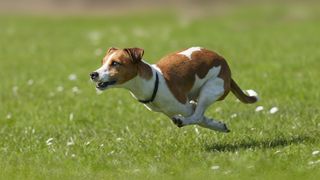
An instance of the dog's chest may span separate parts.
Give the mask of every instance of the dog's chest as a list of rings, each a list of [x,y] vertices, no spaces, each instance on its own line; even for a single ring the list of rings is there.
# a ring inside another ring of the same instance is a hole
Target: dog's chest
[[[185,104],[180,103],[172,93],[167,85],[165,80],[163,76],[159,76],[159,85],[158,92],[153,102],[148,103],[144,104],[147,109],[158,112],[161,112],[169,116],[177,114],[189,114],[188,109],[188,103],[183,103]]]
[[[188,103],[191,100],[196,100],[198,97],[198,93],[201,89],[202,85],[204,84],[207,79],[206,77],[202,79],[196,78],[194,85],[189,93],[185,95],[187,99],[186,103],[181,103],[171,91],[166,82],[163,76],[160,76],[159,81],[159,88],[156,97],[153,102],[145,104],[145,107],[150,110],[163,113],[170,117],[174,115],[179,114],[186,116],[192,115],[191,114],[193,110],[193,104]],[[217,70],[216,70],[209,71],[208,75],[213,75],[213,73],[217,73]]]

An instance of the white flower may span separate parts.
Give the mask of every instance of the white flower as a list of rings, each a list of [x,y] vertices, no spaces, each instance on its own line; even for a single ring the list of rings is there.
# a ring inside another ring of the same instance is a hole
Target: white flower
[[[71,137],[67,143],[67,146],[71,146],[75,144],[73,138]]]
[[[280,152],[282,151],[278,150],[275,152],[273,153],[275,154],[282,153]]]
[[[14,94],[17,94],[18,90],[18,86],[13,86],[12,90]]]
[[[309,160],[308,165],[313,165],[314,163],[314,161],[310,161]]]
[[[313,151],[312,154],[313,155],[318,155],[320,152],[319,150],[315,150],[317,151]]]
[[[221,107],[217,107],[215,110],[215,112],[219,112],[223,110],[222,109]]]
[[[308,164],[309,165],[317,164],[320,163],[320,159],[316,161],[309,161]]]
[[[77,80],[77,75],[75,74],[70,74],[68,77],[68,78],[70,81],[74,81]]]
[[[74,117],[74,115],[75,114],[71,113],[69,115],[69,120],[72,121]]]
[[[272,114],[274,114],[279,110],[278,107],[273,107],[268,111]]]
[[[74,158],[77,156],[75,154],[71,154],[71,157]]]
[[[86,146],[90,144],[92,142],[89,141],[85,143]]]
[[[201,134],[200,133],[197,127],[194,127],[194,129],[197,135]]]
[[[235,113],[231,115],[230,118],[236,118],[237,116],[237,114]]]
[[[140,169],[135,169],[131,172],[136,173],[140,172]]]
[[[29,86],[33,85],[34,81],[31,79],[27,81],[27,83]]]
[[[12,118],[12,114],[10,113],[9,112],[6,116],[6,119],[11,119]]]
[[[52,140],[53,142],[53,138],[49,138],[46,142],[47,145],[49,146],[53,144]]]
[[[217,165],[213,165],[215,166],[211,166],[211,169],[213,170],[217,170],[221,167]]]
[[[62,92],[64,90],[63,86],[59,86],[55,89],[59,92]]]
[[[72,88],[72,92],[76,94],[79,93],[80,93],[80,91],[78,87],[76,86],[75,86]]]
[[[261,111],[265,108],[262,106],[257,106],[255,110],[257,112]]]
[[[122,141],[123,139],[119,137],[120,138],[116,138],[116,141]]]
[[[113,150],[106,155],[110,155],[109,156],[115,153],[114,152],[114,151]]]

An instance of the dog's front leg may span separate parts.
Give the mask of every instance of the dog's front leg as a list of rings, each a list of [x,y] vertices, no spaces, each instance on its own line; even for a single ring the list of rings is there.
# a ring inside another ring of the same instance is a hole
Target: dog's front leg
[[[181,105],[180,108],[177,108],[176,111],[168,113],[165,114],[171,119],[174,124],[180,128],[181,127],[186,126],[184,125],[188,125],[191,123],[184,122],[185,117],[189,117],[194,114],[195,110],[197,106],[197,103],[194,101],[190,101],[182,107]]]

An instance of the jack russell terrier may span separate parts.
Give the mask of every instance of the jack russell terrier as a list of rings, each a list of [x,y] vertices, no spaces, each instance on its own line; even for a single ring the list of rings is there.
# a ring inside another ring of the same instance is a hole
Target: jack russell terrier
[[[207,49],[198,47],[193,47],[188,49],[170,54],[163,58],[156,64],[150,65],[142,59],[145,50],[138,48],[126,48],[124,49],[110,48],[103,59],[101,67],[90,74],[91,79],[96,83],[96,88],[101,91],[110,88],[123,88],[128,89],[135,98],[146,106],[150,110],[161,112],[168,116],[178,127],[195,124],[203,127],[222,132],[230,132],[226,124],[207,117],[204,114],[207,108],[216,101],[223,100],[228,94],[230,90],[242,103],[255,103],[258,99],[257,94],[252,90],[248,90],[246,95],[232,78],[230,69],[225,59],[216,53]]]

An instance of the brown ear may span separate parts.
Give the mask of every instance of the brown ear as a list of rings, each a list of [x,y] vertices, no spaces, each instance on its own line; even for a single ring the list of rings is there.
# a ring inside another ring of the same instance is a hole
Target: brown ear
[[[138,48],[125,48],[124,50],[129,54],[132,59],[134,63],[136,63],[140,61],[141,61],[142,58],[144,53],[144,49]]]
[[[107,54],[108,54],[113,51],[118,50],[117,48],[111,47],[107,50]]]

